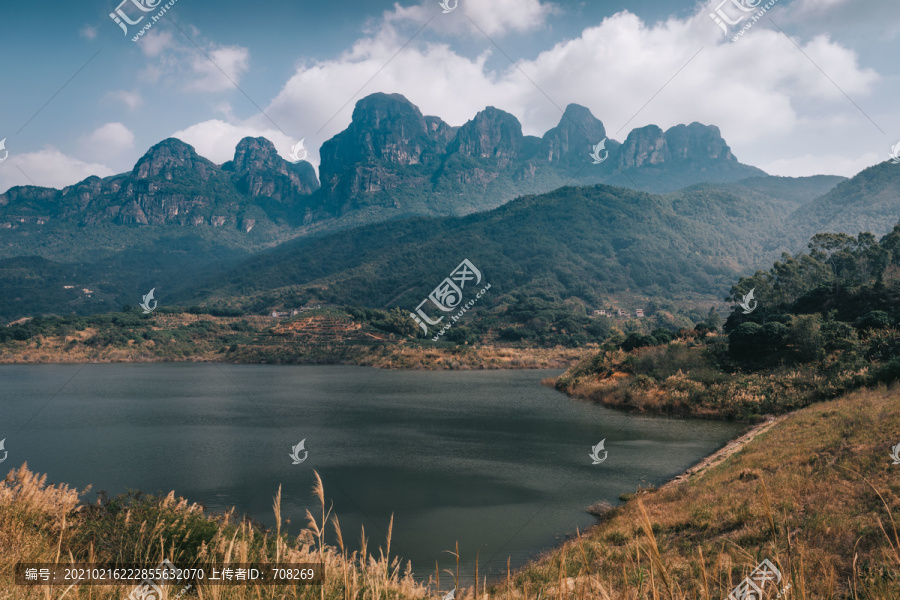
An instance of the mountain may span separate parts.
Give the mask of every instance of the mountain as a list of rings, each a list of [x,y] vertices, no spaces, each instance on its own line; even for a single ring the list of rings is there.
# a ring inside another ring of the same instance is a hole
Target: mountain
[[[92,226],[104,223],[127,225],[231,226],[250,231],[257,222],[267,220],[271,224],[287,215],[297,214],[302,200],[319,187],[313,168],[307,163],[301,166],[291,165],[278,156],[273,145],[268,140],[247,138],[238,143],[234,160],[220,167],[197,154],[192,146],[171,137],[150,148],[129,173],[105,178],[90,177],[79,183],[59,190],[29,186],[15,187],[0,196],[0,228],[15,229],[22,223],[46,224],[52,222],[65,222],[80,226]]]
[[[192,147],[177,139],[166,139],[148,150],[129,173],[104,178],[90,177],[61,191],[31,186],[15,187],[0,195],[0,229],[16,229],[23,223],[64,222],[87,227],[103,223],[131,226],[164,225],[230,227],[273,240],[286,233],[283,229],[300,227],[296,234],[321,232],[411,215],[461,215],[494,208],[520,195],[545,192],[564,185],[606,183],[663,193],[699,182],[728,182],[765,173],[737,161],[716,127],[692,123],[663,131],[653,125],[631,131],[624,144],[608,138],[604,126],[585,106],[568,105],[558,125],[540,138],[524,135],[518,119],[499,108],[487,107],[462,126],[454,128],[435,116],[426,116],[402,95],[377,93],[358,100],[348,127],[321,146],[320,186],[312,165],[304,161],[293,165],[280,157],[271,142],[263,138],[245,138],[237,145],[233,159],[220,167],[198,155]],[[590,154],[597,145],[602,161],[595,161]]]
[[[884,162],[864,170],[852,178],[840,183],[826,194],[805,204],[794,213],[786,224],[786,228],[807,237],[819,232],[841,232],[854,235],[859,232],[870,232],[878,236],[887,234],[900,219],[900,165]]]
[[[765,194],[773,198],[777,198],[793,204],[798,207],[827,193],[840,183],[847,180],[847,177],[824,175],[804,177],[784,177],[776,176],[754,177],[738,181],[727,186],[736,191],[751,190]]]
[[[415,307],[464,257],[472,260],[492,286],[492,303],[511,293],[556,300],[576,298],[593,307],[621,295],[653,296],[662,299],[690,297],[716,300],[727,292],[735,276],[773,257],[763,251],[762,229],[774,229],[789,211],[782,202],[764,196],[749,200],[715,189],[661,196],[598,184],[590,187],[566,187],[544,195],[522,197],[493,210],[464,217],[416,218],[361,227],[345,233],[295,240],[249,258],[236,267],[184,291],[185,301],[231,301],[237,296],[245,309],[262,312],[276,306],[301,306],[308,302],[360,304],[370,307]]]
[[[124,304],[133,304],[154,286],[160,294],[180,283],[207,277],[246,258],[250,253],[297,234],[293,223],[304,218],[307,197],[319,187],[313,167],[307,163],[291,164],[280,158],[269,140],[246,138],[238,144],[234,159],[221,167],[198,155],[192,147],[176,139],[167,139],[154,146],[137,162],[131,172],[107,178],[90,177],[75,185],[58,190],[30,186],[14,187],[0,197],[0,317],[8,319],[49,311],[86,313],[120,308]]]
[[[332,229],[410,215],[462,215],[494,208],[520,195],[546,192],[562,186],[606,183],[654,192],[669,192],[697,182],[730,182],[754,176],[765,176],[765,172],[738,162],[716,127],[697,123],[676,126],[664,132],[654,125],[632,131],[623,145],[608,138],[604,125],[586,108],[572,103],[566,108],[558,125],[539,137],[524,135],[519,120],[497,107],[488,107],[460,127],[451,127],[437,117],[426,116],[402,95],[377,93],[358,101],[349,127],[322,145],[320,173],[324,187],[313,197],[314,213],[328,225],[317,230]],[[602,142],[599,164],[591,156],[592,150]]]
[[[753,236],[754,244],[747,248],[742,264],[755,268],[764,267],[784,252],[793,253],[804,249],[809,239],[806,228],[799,228],[795,225],[785,226],[791,215],[806,203],[827,193],[846,178],[831,176],[819,176],[791,178],[766,176],[749,178],[738,182],[721,184],[705,183],[689,186],[666,196],[680,214],[716,227],[741,222],[742,233]]]
[[[236,148],[234,159],[222,165],[221,170],[234,173],[233,183],[239,192],[252,199],[270,216],[274,216],[276,220],[293,218],[307,206],[302,201],[320,187],[314,168],[310,163],[303,161],[293,164],[286,161],[279,156],[273,144],[265,138],[248,138],[240,141]]]
[[[752,266],[780,247],[777,222],[829,182],[774,179],[736,159],[716,127],[695,123],[669,128],[643,127],[630,132],[623,143],[611,139],[603,124],[585,107],[569,104],[557,125],[540,137],[525,135],[516,117],[496,107],[488,107],[457,128],[423,112],[401,95],[378,93],[358,101],[349,126],[321,147],[320,183],[311,164],[286,162],[265,138],[245,138],[238,143],[233,159],[220,166],[198,155],[191,146],[177,139],[166,139],[149,149],[130,172],[105,178],[93,177],[60,190],[28,186],[15,187],[0,195],[0,307],[0,317],[13,318],[33,313],[28,295],[67,299],[55,310],[89,312],[132,303],[152,286],[169,293],[232,268],[250,255],[295,238],[319,236],[360,226],[412,217],[462,216],[494,209],[512,200],[568,186],[611,184],[639,190],[671,193],[690,185],[720,186],[660,200],[667,208],[711,227],[732,230],[732,212],[760,239],[749,240],[743,254],[723,249],[720,267]],[[666,288],[658,281],[620,273],[622,281],[661,295]],[[601,244],[620,237],[617,231],[605,231]],[[381,234],[390,237],[393,225],[386,225]],[[757,207],[756,221],[745,218]]]

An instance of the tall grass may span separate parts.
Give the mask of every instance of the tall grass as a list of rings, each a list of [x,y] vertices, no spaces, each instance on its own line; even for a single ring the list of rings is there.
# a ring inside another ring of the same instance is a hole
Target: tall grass
[[[891,468],[884,439],[900,430],[900,404],[896,391],[882,389],[807,408],[761,434],[741,451],[685,483],[639,492],[592,528],[523,569],[496,580],[460,579],[460,550],[447,551],[457,560],[456,569],[445,569],[460,600],[721,600],[766,557],[780,570],[788,599],[897,600],[900,596],[900,539],[895,514],[900,506],[900,468]],[[361,530],[359,551],[348,550],[338,516],[331,510],[322,478],[316,474],[306,528],[295,538],[283,531],[281,488],[274,497],[275,530],[267,530],[229,512],[213,516],[171,493],[166,498],[131,494],[90,504],[80,502],[81,493],[64,485],[52,485],[23,466],[10,472],[0,485],[0,600],[123,600],[131,586],[16,587],[12,578],[16,562],[135,562],[155,564],[165,558],[182,568],[204,563],[249,562],[324,563],[323,585],[287,587],[165,586],[163,600],[179,598],[210,600],[411,600],[442,597],[451,586],[437,567],[427,582],[414,579],[411,566],[392,555],[393,517],[382,546],[375,547]],[[774,598],[775,585],[768,585],[769,598]]]

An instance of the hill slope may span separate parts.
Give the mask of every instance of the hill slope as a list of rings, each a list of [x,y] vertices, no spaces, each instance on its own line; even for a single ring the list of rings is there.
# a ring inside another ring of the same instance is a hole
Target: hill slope
[[[783,206],[767,197],[749,201],[717,191],[659,196],[601,185],[583,188],[564,188],[545,195],[523,197],[492,211],[460,218],[415,219],[365,226],[345,233],[291,242],[251,258],[239,266],[184,293],[195,299],[226,299],[231,296],[258,295],[250,304],[261,311],[269,301],[297,305],[314,300],[372,306],[414,306],[465,257],[481,268],[495,295],[519,292],[549,299],[580,298],[591,306],[612,295],[626,293],[666,296],[695,294],[718,297],[725,293],[737,273],[764,259],[759,231],[762,213],[770,224],[787,214]]]
[[[839,184],[827,194],[805,204],[795,212],[786,224],[787,229],[798,232],[805,237],[821,232],[847,233],[853,235],[859,232],[870,232],[878,236],[888,233],[900,217],[900,166],[885,162],[866,169],[850,179]]]

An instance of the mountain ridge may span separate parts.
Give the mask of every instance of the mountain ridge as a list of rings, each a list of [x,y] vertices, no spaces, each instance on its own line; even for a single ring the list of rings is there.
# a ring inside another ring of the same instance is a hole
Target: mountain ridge
[[[164,139],[147,150],[130,172],[103,178],[92,176],[59,190],[34,186],[15,186],[0,195],[0,228],[15,229],[16,218],[37,221],[60,219],[88,226],[105,220],[119,225],[140,226],[174,223],[186,226],[231,226],[248,231],[265,221],[297,228],[321,222],[326,227],[336,227],[412,215],[457,215],[491,209],[522,194],[541,193],[569,184],[613,183],[625,187],[648,187],[650,191],[674,191],[686,182],[729,181],[765,173],[738,162],[716,127],[692,123],[663,131],[653,125],[632,131],[624,144],[608,138],[604,125],[586,107],[568,104],[558,124],[540,137],[524,135],[518,118],[496,107],[487,107],[461,126],[454,128],[436,116],[428,116],[401,94],[374,93],[356,102],[350,125],[321,146],[319,175],[306,160],[293,164],[280,157],[269,139],[246,137],[236,145],[234,158],[219,166],[196,153],[192,146],[175,138]],[[604,140],[608,159],[599,165],[592,164],[590,149]]]

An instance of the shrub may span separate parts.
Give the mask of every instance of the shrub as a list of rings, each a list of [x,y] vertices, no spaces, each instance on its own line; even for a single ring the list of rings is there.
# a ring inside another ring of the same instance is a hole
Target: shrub
[[[873,310],[866,314],[863,318],[859,320],[859,329],[882,329],[890,327],[891,323],[889,316],[885,311],[879,310]]]
[[[764,328],[760,325],[752,322],[746,322],[737,326],[729,335],[729,350],[734,357],[745,359],[757,356],[763,352],[766,348],[765,339],[762,332]]]

